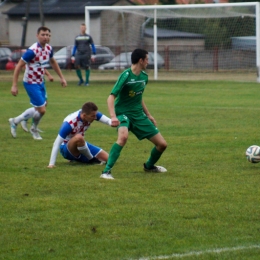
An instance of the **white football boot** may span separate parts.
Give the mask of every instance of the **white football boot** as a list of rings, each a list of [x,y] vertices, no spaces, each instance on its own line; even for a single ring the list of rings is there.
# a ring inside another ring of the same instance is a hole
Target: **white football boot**
[[[14,122],[14,119],[13,118],[9,118],[9,120],[8,120],[10,125],[11,135],[14,137],[12,138],[16,138],[16,130],[17,126]]]
[[[35,140],[42,140],[42,138],[39,133],[37,129],[35,130],[33,126],[30,128],[30,132]]]

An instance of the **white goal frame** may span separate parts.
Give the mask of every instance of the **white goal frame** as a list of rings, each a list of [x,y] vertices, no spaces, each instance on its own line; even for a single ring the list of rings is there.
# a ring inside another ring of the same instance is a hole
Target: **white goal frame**
[[[219,7],[238,6],[255,6],[256,28],[256,63],[257,77],[256,81],[260,83],[260,20],[259,16],[260,8],[259,10],[260,2],[244,2],[242,3],[229,3],[207,4],[200,4],[178,5],[153,5],[131,6],[126,6],[128,5],[122,6],[85,6],[85,22],[87,26],[89,33],[91,28],[90,23],[90,12],[88,11],[95,10],[120,10],[124,9],[133,10],[143,9],[150,10],[154,10],[154,24],[153,28],[154,32],[154,40],[153,38],[154,46],[154,51],[155,55],[154,60],[154,79],[157,80],[158,76],[157,58],[156,53],[157,55],[157,29],[156,14],[157,10],[162,9],[176,9],[195,8],[193,9],[200,8],[215,8]]]

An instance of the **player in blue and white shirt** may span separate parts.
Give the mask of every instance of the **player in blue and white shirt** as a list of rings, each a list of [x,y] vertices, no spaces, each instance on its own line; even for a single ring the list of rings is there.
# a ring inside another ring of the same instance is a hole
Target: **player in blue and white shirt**
[[[76,161],[84,163],[95,163],[106,162],[108,158],[108,153],[99,147],[96,146],[85,141],[84,137],[85,133],[90,126],[93,121],[95,120],[111,126],[111,120],[106,116],[99,112],[98,113],[98,108],[93,102],[88,102],[83,105],[81,109],[67,116],[64,120],[57,137],[53,145],[50,161],[48,167],[51,168],[55,167],[56,158],[59,150],[63,157],[68,160],[72,161]]]
[[[17,84],[20,71],[25,66],[25,70],[23,80],[24,89],[25,88],[30,99],[30,102],[34,109],[30,108],[25,111],[17,117],[9,119],[11,129],[11,133],[14,138],[16,137],[16,127],[21,121],[29,118],[33,118],[34,120],[33,126],[31,127],[30,131],[34,139],[38,140],[42,139],[38,132],[37,127],[41,119],[47,110],[45,105],[46,101],[46,91],[44,87],[44,68],[49,61],[51,65],[60,78],[61,84],[65,88],[67,84],[63,76],[58,64],[53,57],[53,52],[52,48],[48,43],[49,41],[50,29],[46,27],[42,26],[37,31],[37,36],[38,42],[34,43],[24,54],[20,60],[15,68],[13,76],[13,84],[11,90],[13,96],[18,96],[18,89]]]
[[[53,76],[50,73],[45,66],[47,67],[48,64],[44,65],[43,64],[45,76],[47,76],[48,80],[51,82],[55,81],[54,80]],[[27,127],[27,123],[29,118],[25,119],[20,122],[21,124],[22,129],[26,132],[30,132]],[[47,102],[48,97],[46,87],[45,83],[46,85],[45,78],[44,81],[45,95],[46,101],[45,106],[47,106],[48,100]],[[49,39],[47,43],[49,44],[51,36],[51,31],[49,34]],[[34,112],[34,107],[30,109],[28,110]],[[38,128],[37,127],[38,132],[44,132]],[[33,117],[32,119],[32,126],[33,124]]]

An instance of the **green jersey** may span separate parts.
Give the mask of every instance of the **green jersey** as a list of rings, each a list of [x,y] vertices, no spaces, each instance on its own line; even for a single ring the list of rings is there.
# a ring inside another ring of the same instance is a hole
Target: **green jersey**
[[[142,95],[148,82],[148,75],[143,71],[137,76],[131,72],[131,68],[130,68],[121,73],[118,79],[111,92],[111,94],[116,95],[115,104],[115,109],[116,115],[124,114],[129,115],[135,114],[133,115],[143,114],[142,99]]]

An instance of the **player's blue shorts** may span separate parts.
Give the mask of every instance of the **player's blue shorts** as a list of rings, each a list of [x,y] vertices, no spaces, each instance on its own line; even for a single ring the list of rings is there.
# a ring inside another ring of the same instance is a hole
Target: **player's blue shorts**
[[[44,84],[45,83],[39,84],[29,84],[23,81],[24,87],[30,99],[30,102],[32,106],[37,107],[41,107],[45,105],[46,99],[46,90]]]
[[[48,96],[45,84],[44,82],[45,95],[45,100],[47,101],[48,100]]]
[[[89,159],[88,159],[82,154],[78,157],[73,156],[70,152],[67,147],[67,142],[66,144],[62,144],[60,147],[60,152],[63,157],[68,160],[71,160],[80,162],[84,163],[88,163]],[[102,149],[87,142],[86,143],[91,153],[94,157],[99,154],[102,150]]]

